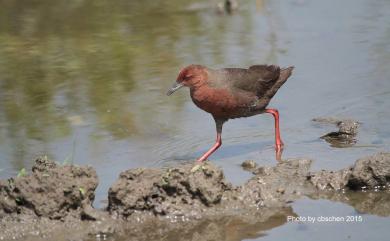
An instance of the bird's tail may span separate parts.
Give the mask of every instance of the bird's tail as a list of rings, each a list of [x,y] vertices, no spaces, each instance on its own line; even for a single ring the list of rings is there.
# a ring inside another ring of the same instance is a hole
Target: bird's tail
[[[269,89],[266,94],[269,99],[270,99],[275,95],[278,90],[287,80],[291,75],[294,68],[294,66],[289,66],[291,67],[284,68],[280,70],[279,78],[278,79],[272,87],[272,88]]]

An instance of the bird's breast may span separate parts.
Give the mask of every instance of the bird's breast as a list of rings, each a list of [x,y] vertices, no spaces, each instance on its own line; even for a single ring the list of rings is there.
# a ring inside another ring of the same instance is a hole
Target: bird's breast
[[[234,118],[246,115],[250,110],[252,105],[256,98],[254,95],[243,93],[237,93],[228,88],[217,88],[204,87],[196,89],[191,89],[191,97],[194,103],[201,109],[212,114],[213,116],[223,118]]]

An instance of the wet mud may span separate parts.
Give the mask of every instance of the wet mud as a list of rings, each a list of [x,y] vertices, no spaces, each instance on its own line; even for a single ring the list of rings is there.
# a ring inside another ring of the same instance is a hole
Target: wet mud
[[[38,217],[46,217],[52,219],[64,219],[68,214],[81,219],[88,218],[88,210],[92,210],[92,205],[95,195],[95,190],[98,184],[98,180],[96,172],[92,167],[80,167],[73,165],[66,165],[62,166],[45,158],[40,158],[35,161],[35,164],[32,168],[32,173],[28,175],[20,173],[18,177],[5,180],[0,180],[0,217],[7,215],[23,214]]]
[[[360,124],[358,121],[350,119],[339,119],[331,117],[320,117],[312,119],[315,122],[321,124],[331,124],[336,125],[339,129],[336,131],[328,133],[320,137],[322,139],[329,143],[333,147],[341,148],[350,147],[356,144],[357,140],[356,137],[358,133],[358,128]]]
[[[184,164],[169,168],[152,169],[146,168],[131,169],[123,172],[109,190],[108,195],[109,204],[105,210],[93,209],[92,204],[95,190],[98,184],[97,175],[93,168],[68,165],[63,166],[44,158],[38,159],[30,174],[0,181],[0,238],[4,240],[26,238],[33,240],[41,240],[56,236],[56,240],[94,240],[98,239],[117,240],[238,240],[260,237],[263,231],[285,224],[287,216],[296,216],[290,204],[294,201],[305,196],[314,199],[326,199],[348,204],[360,212],[384,216],[390,216],[389,194],[390,170],[390,153],[380,153],[357,160],[353,166],[336,171],[310,171],[312,160],[306,159],[289,159],[281,161],[272,167],[256,167],[255,162],[248,165],[253,175],[244,185],[234,186],[226,180],[222,170],[208,161],[202,165]],[[65,230],[72,230],[71,234]]]
[[[204,165],[194,166],[194,164],[188,164],[177,167],[164,169],[141,169],[129,170],[121,173],[119,178],[109,190],[108,197],[109,202],[108,207],[108,212],[127,217],[136,211],[150,212],[156,215],[167,215],[201,217],[204,212],[209,213],[209,209],[223,205],[233,192],[232,185],[225,180],[222,170],[209,163],[205,163]]]

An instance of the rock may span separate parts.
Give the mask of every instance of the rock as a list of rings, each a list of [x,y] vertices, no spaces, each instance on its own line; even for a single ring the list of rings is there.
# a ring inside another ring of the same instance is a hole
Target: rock
[[[241,165],[241,167],[245,170],[249,171],[253,170],[257,167],[257,163],[255,161],[251,160],[248,160],[244,161]]]

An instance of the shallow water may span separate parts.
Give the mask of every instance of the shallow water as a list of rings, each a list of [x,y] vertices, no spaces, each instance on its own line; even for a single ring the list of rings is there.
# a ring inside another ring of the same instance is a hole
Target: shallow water
[[[279,109],[281,116],[281,129],[285,147],[282,158],[305,157],[315,159],[314,168],[340,169],[351,164],[358,158],[381,151],[390,151],[390,67],[390,2],[385,0],[310,1],[306,0],[242,1],[239,11],[231,15],[216,13],[213,2],[207,1],[116,1],[42,1],[38,2],[0,1],[0,178],[14,176],[23,167],[30,168],[36,155],[47,155],[59,161],[93,165],[97,169],[100,180],[95,206],[104,207],[107,190],[123,169],[169,165],[195,159],[212,145],[215,137],[215,125],[210,115],[196,108],[190,100],[188,90],[181,90],[170,97],[164,96],[181,68],[192,63],[200,63],[214,68],[239,66],[244,67],[261,63],[274,63],[284,66],[295,65],[294,74],[273,99],[270,106]],[[213,162],[223,167],[228,179],[238,185],[250,176],[238,167],[241,162],[250,159],[265,165],[273,165],[275,161],[272,116],[262,115],[245,119],[233,120],[224,125],[223,146],[210,158]],[[311,119],[320,116],[330,116],[355,119],[362,123],[355,146],[347,148],[335,148],[319,138],[325,133],[336,130],[335,126],[314,124]],[[343,213],[350,212],[351,208],[329,202],[309,201],[312,208],[304,212],[320,213],[335,206]],[[264,239],[296,235],[295,226],[288,224],[266,232]],[[367,227],[390,219],[373,217],[366,224],[369,235],[377,232]],[[321,234],[340,229],[337,225],[327,228],[319,224],[312,227]],[[303,209],[307,207],[305,201],[294,203],[294,208]],[[342,229],[347,232],[355,233],[354,226],[344,225]],[[302,236],[311,233],[310,229],[303,229]],[[361,235],[352,238],[366,240]]]

